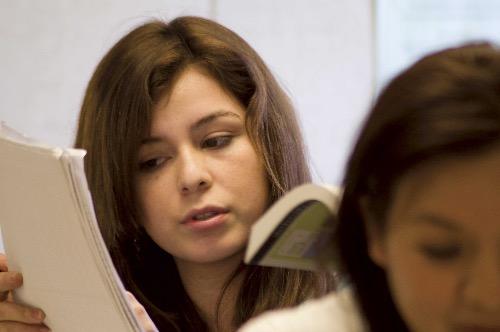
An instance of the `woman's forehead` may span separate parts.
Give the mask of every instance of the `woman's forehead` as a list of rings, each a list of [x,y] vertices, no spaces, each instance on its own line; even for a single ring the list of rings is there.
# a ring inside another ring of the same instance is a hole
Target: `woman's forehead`
[[[447,219],[463,224],[463,228],[474,227],[481,222],[492,224],[491,229],[498,228],[500,234],[500,185],[500,148],[488,152],[472,156],[441,159],[431,163],[427,163],[409,172],[401,178],[396,185],[390,213],[393,218],[401,220],[406,218],[425,219],[430,216]]]

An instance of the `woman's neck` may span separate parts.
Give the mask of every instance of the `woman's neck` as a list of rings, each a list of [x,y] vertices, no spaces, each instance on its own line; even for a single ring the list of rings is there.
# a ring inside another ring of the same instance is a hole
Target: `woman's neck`
[[[211,263],[195,263],[186,261],[179,259],[175,259],[179,274],[186,292],[197,308],[201,316],[207,323],[211,331],[223,332],[234,331],[235,327],[232,324],[235,311],[236,300],[242,281],[242,274],[238,274],[231,282],[225,291],[219,308],[218,303],[222,291],[227,282],[241,263],[242,259],[241,253],[230,257],[222,261]],[[217,309],[219,310],[219,327],[217,323]]]

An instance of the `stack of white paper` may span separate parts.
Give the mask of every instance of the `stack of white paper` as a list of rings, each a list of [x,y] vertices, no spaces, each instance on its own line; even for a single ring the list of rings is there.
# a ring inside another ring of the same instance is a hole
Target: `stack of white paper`
[[[25,284],[15,292],[16,299],[22,303],[41,308],[47,315],[45,322],[54,332],[87,332],[142,331],[127,301],[122,284],[115,270],[98,228],[83,168],[84,150],[56,148],[35,142],[0,123],[0,221],[10,270],[22,272]]]

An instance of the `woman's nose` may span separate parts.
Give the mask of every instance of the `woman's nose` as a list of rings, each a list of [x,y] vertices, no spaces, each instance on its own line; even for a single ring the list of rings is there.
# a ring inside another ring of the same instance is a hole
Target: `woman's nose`
[[[177,176],[178,190],[183,194],[188,194],[208,189],[212,183],[212,177],[211,177],[205,156],[200,152],[188,150],[179,154],[177,162],[178,171]]]
[[[475,262],[469,268],[464,281],[464,301],[468,306],[481,311],[500,314],[500,259],[499,255],[487,254],[477,257]]]

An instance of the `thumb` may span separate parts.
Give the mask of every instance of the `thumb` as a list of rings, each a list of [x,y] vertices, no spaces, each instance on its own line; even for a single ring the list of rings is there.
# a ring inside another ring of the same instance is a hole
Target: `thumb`
[[[126,291],[128,301],[132,309],[144,331],[145,332],[159,332],[155,325],[142,304],[138,302],[134,295],[130,291]]]

